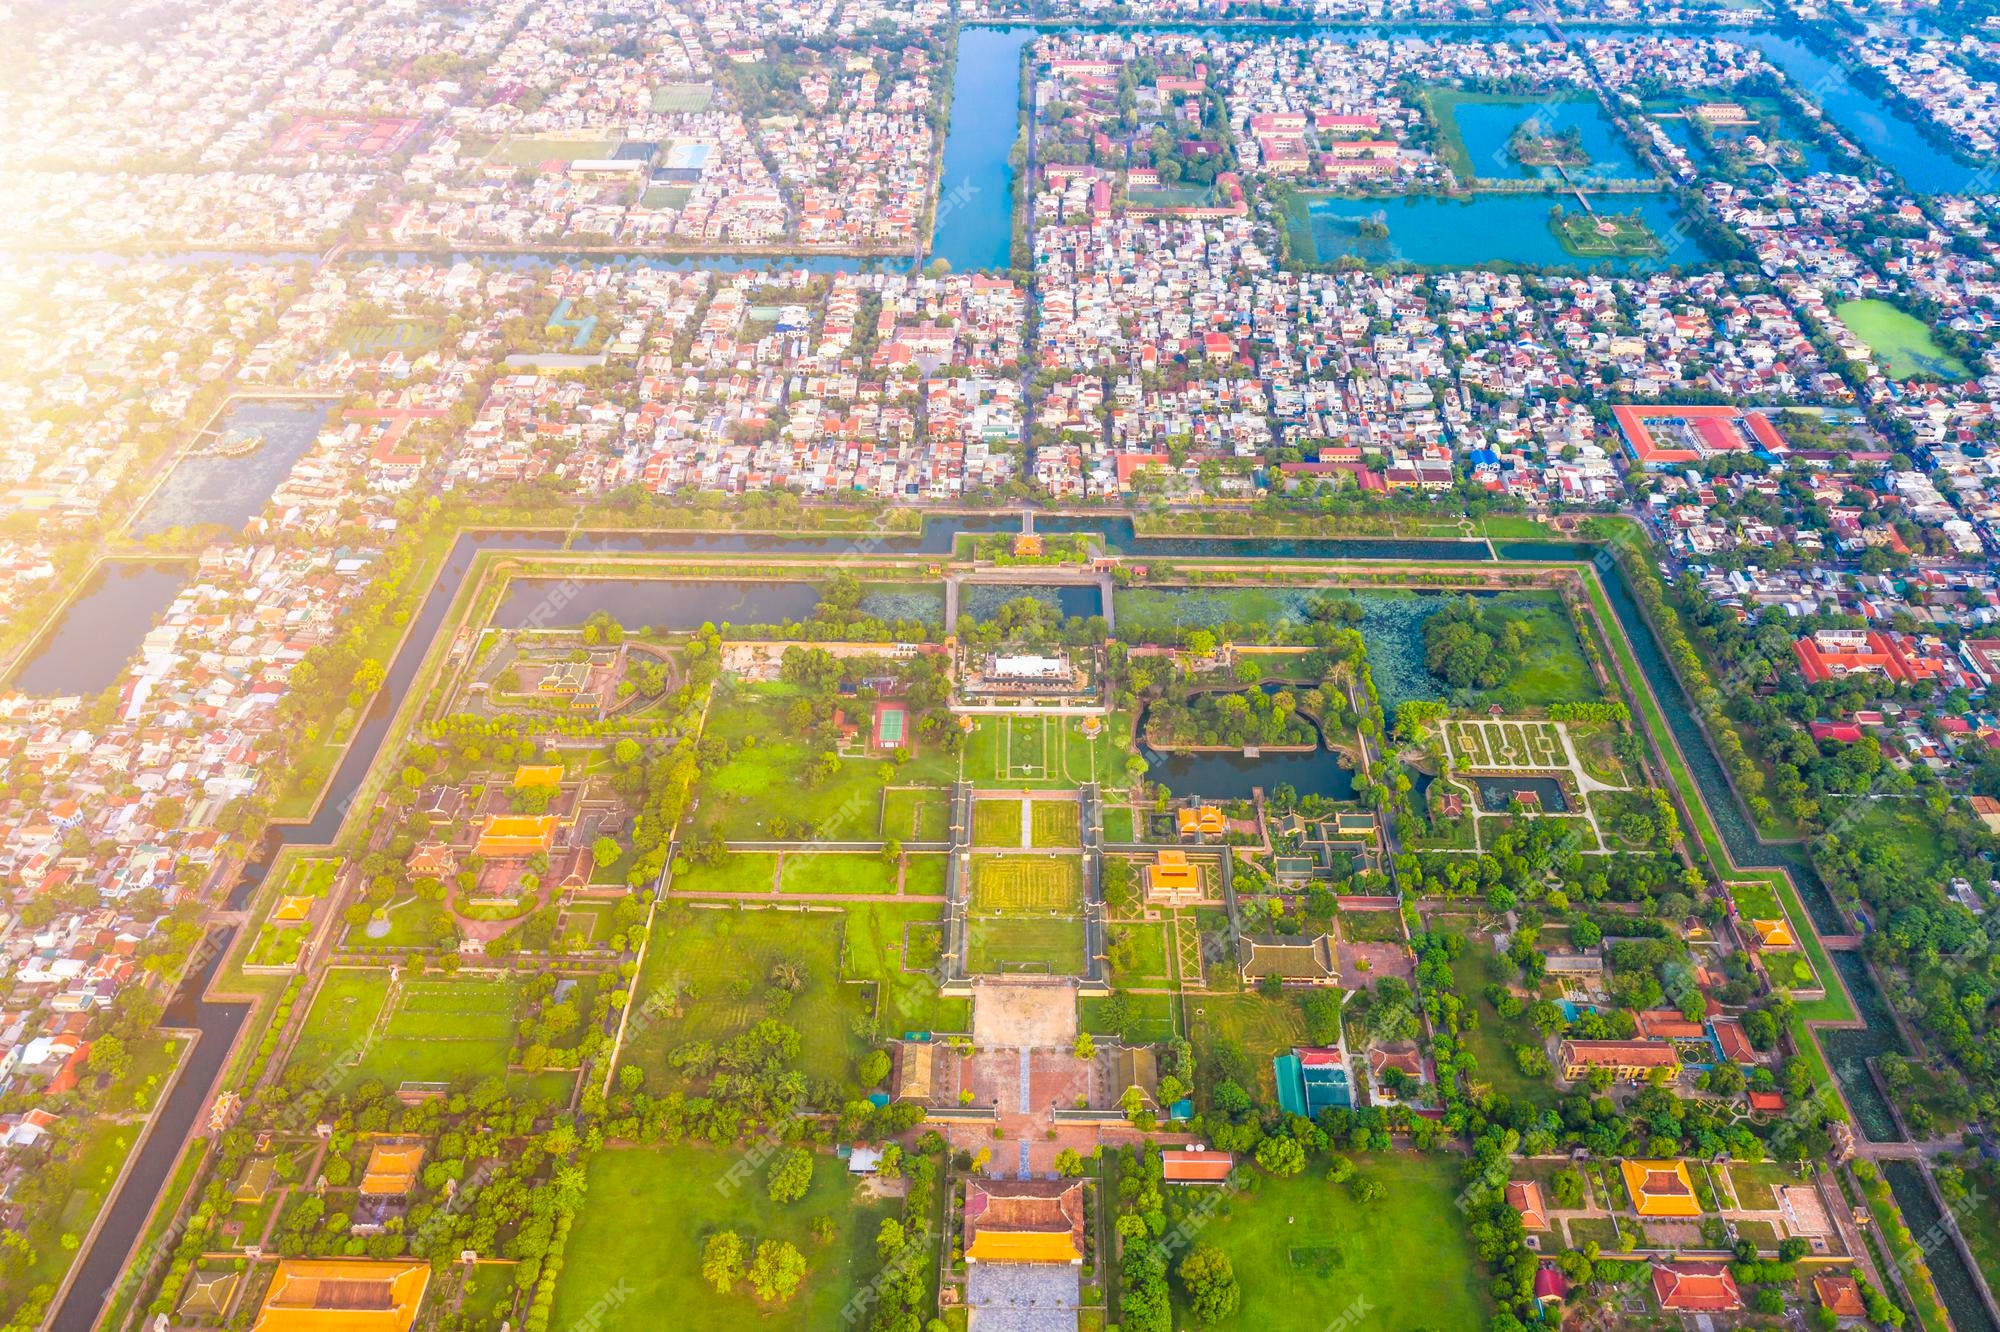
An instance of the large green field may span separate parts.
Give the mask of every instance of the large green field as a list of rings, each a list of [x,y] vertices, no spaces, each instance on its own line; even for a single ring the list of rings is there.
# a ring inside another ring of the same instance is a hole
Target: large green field
[[[1054,854],[1023,854],[1019,855],[977,855],[972,860],[970,910],[974,915],[1078,915],[1083,903],[1082,865],[1078,856]]]
[[[838,911],[793,911],[764,908],[701,909],[678,903],[664,905],[657,915],[621,1059],[645,1069],[657,1089],[675,1083],[666,1058],[675,1047],[696,1040],[727,1041],[766,1017],[776,1017],[803,1035],[802,1067],[811,1076],[845,1081],[861,1048],[854,1024],[870,1013],[865,988],[841,983],[840,961],[844,916]],[[770,978],[779,962],[793,963],[804,972],[805,986],[778,1013],[770,996]]]
[[[704,737],[725,741],[735,751],[729,760],[705,775],[699,821],[727,838],[749,840],[774,836],[774,820],[782,820],[787,837],[818,836],[836,840],[873,838],[882,826],[885,787],[946,787],[958,777],[958,757],[920,747],[900,766],[885,759],[861,756],[843,758],[833,774],[819,777],[812,772],[814,751],[782,714],[798,691],[780,683],[719,691],[704,727]],[[897,807],[913,809],[921,797],[897,792]],[[931,830],[940,826],[932,815]]]
[[[1554,1089],[1546,1078],[1531,1078],[1522,1072],[1512,1052],[1516,1045],[1541,1043],[1541,1036],[1524,1013],[1511,1021],[1501,1018],[1482,993],[1486,985],[1507,979],[1507,966],[1482,939],[1471,939],[1453,965],[1454,983],[1463,1000],[1477,1012],[1478,1026],[1466,1035],[1467,1048],[1478,1061],[1478,1080],[1490,1084],[1496,1092],[1543,1106],[1554,1104]]]
[[[938,906],[888,902],[858,902],[845,908],[842,979],[874,983],[879,991],[878,1033],[886,1039],[908,1031],[964,1032],[970,1029],[970,1000],[941,998],[938,993],[942,930]]]
[[[1219,1204],[1199,1238],[1228,1254],[1242,1289],[1238,1313],[1209,1327],[1267,1332],[1317,1332],[1334,1325],[1398,1332],[1485,1327],[1489,1315],[1476,1260],[1456,1198],[1459,1188],[1459,1164],[1453,1157],[1394,1153],[1357,1157],[1357,1174],[1385,1185],[1386,1195],[1371,1206],[1355,1203],[1347,1186],[1330,1184],[1320,1163],[1289,1179],[1257,1175],[1251,1188]],[[1192,1208],[1204,1204],[1199,1191],[1180,1187],[1177,1200]],[[1348,1325],[1338,1320],[1360,1310]]]
[[[1081,975],[1086,964],[1084,927],[1080,918],[1035,919],[1015,917],[972,917],[968,926],[968,970],[980,974],[1016,973],[1058,975]]]
[[[801,1200],[782,1206],[769,1201],[762,1169],[744,1172],[741,1152],[680,1148],[659,1151],[613,1150],[596,1153],[588,1167],[588,1194],[569,1240],[550,1325],[559,1328],[593,1327],[600,1332],[651,1332],[664,1325],[695,1328],[754,1327],[778,1330],[840,1328],[842,1308],[878,1271],[874,1240],[883,1218],[896,1214],[894,1204],[863,1201],[842,1162],[830,1155],[817,1156],[811,1189]],[[789,1302],[773,1306],[760,1303],[745,1281],[730,1295],[720,1295],[701,1278],[701,1251],[709,1235],[734,1230],[751,1250],[763,1239],[788,1240],[807,1259],[807,1277]],[[836,1227],[830,1243],[813,1240],[809,1225],[817,1217],[828,1217]]]
[[[341,967],[330,970],[310,1009],[289,1062],[321,1076],[338,1071],[337,1085],[347,1088],[375,1079],[392,1088],[405,1084],[509,1076],[508,1064],[515,1028],[520,981],[506,977],[403,978],[392,993],[387,969]],[[574,1080],[571,1072],[511,1076],[516,1090],[531,1096],[552,1097],[564,1095]]]
[[[1834,316],[1871,349],[1889,377],[1900,380],[1918,378],[1954,381],[1965,379],[1969,373],[1964,363],[1937,344],[1932,331],[1924,323],[1889,302],[1871,299],[1846,301],[1835,307]]]

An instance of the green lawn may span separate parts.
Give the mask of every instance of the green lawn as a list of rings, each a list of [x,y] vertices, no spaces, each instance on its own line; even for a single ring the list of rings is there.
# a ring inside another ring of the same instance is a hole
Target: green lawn
[[[776,853],[760,852],[730,853],[713,865],[693,864],[673,875],[671,886],[673,892],[713,892],[768,893],[774,886],[778,860]]]
[[[1189,994],[1186,1007],[1190,1039],[1196,1050],[1197,1083],[1205,1094],[1224,1078],[1238,1080],[1268,1111],[1278,1109],[1271,1058],[1305,1041],[1305,1025],[1298,997],[1268,998],[1247,990],[1243,992]],[[1211,970],[1211,976],[1234,968],[1226,963]]]
[[[884,789],[890,786],[942,788],[958,778],[957,757],[920,748],[902,765],[871,757],[845,757],[830,776],[814,773],[814,750],[784,715],[797,690],[771,683],[719,691],[707,718],[703,735],[731,743],[733,757],[703,777],[700,823],[730,839],[747,840],[772,837],[859,839],[874,836],[880,826]]]
[[[779,873],[780,890],[786,893],[893,894],[896,887],[895,868],[876,853],[807,853],[785,855]]]
[[[927,788],[889,788],[885,795],[880,832],[882,837],[910,841],[943,841],[947,839],[950,811],[949,800],[942,792]]]
[[[1101,733],[1094,738],[1084,735],[1082,718],[1039,718],[979,717],[965,744],[964,769],[965,777],[983,787],[1025,789],[1070,788],[1093,780],[1108,788],[1123,783],[1131,718],[1116,712],[1102,719]]]
[[[507,137],[495,150],[494,159],[507,165],[519,167],[535,167],[544,162],[555,160],[570,162],[578,160],[610,158],[619,146],[620,140],[530,136]]]
[[[1080,1002],[1081,1028],[1095,1035],[1115,1037],[1124,1036],[1139,1042],[1158,1044],[1175,1036],[1172,995],[1160,993],[1126,995],[1128,1022],[1122,1030],[1112,1025],[1105,1014],[1107,998],[1085,997]]]
[[[1931,329],[1911,314],[1884,300],[1848,300],[1835,307],[1833,314],[1857,338],[1866,343],[1890,378],[1956,381],[1968,377],[1967,365],[1938,345]]]
[[[974,916],[969,921],[968,970],[979,974],[1017,973],[1071,975],[1082,974],[1086,961],[1083,922],[1077,917],[1045,918]]]
[[[947,856],[939,854],[910,854],[905,857],[903,890],[907,895],[924,896],[940,896],[945,890]]]
[[[1482,940],[1471,940],[1453,964],[1455,987],[1463,1000],[1478,1014],[1479,1026],[1466,1034],[1467,1047],[1478,1061],[1478,1080],[1488,1083],[1499,1093],[1544,1107],[1554,1104],[1554,1089],[1547,1078],[1531,1078],[1521,1072],[1512,1052],[1515,1045],[1540,1043],[1540,1035],[1524,1013],[1511,1021],[1503,1020],[1481,993],[1487,984],[1505,979],[1508,967]]]
[[[1158,986],[1169,982],[1166,924],[1157,922],[1114,925],[1108,927],[1108,956],[1111,963],[1113,984],[1121,986]]]
[[[896,1204],[863,1202],[841,1161],[829,1154],[816,1156],[813,1183],[805,1197],[784,1207],[769,1201],[762,1170],[745,1170],[740,1152],[683,1148],[659,1151],[615,1150],[595,1154],[588,1168],[588,1199],[577,1215],[550,1323],[556,1328],[592,1327],[601,1332],[654,1332],[665,1320],[682,1327],[751,1327],[826,1330],[842,1326],[841,1309],[879,1270],[873,1244],[882,1219],[897,1214]],[[762,1305],[745,1281],[730,1295],[720,1295],[700,1277],[700,1256],[707,1237],[724,1229],[736,1232],[751,1248],[764,1239],[788,1240],[807,1258],[807,1275],[801,1288],[783,1306]],[[829,1217],[837,1227],[830,1244],[813,1240],[808,1226],[815,1217]]]
[[[766,1017],[775,1017],[803,1034],[802,1068],[811,1076],[845,1081],[862,1046],[854,1024],[866,1021],[869,1011],[865,987],[841,984],[840,962],[844,917],[840,912],[745,908],[699,909],[683,903],[668,903],[657,914],[622,1058],[645,1069],[656,1093],[678,1083],[665,1060],[672,1049],[695,1040],[727,1041]],[[768,983],[779,961],[793,962],[805,971],[806,986],[778,1013]]]
[[[404,977],[392,1008],[383,1016],[390,989],[387,970],[342,968],[330,971],[308,1015],[290,1062],[320,1074],[335,1069],[344,1070],[336,1085],[348,1088],[373,1078],[393,1088],[405,1082],[450,1082],[465,1078],[506,1077],[515,1028],[520,983],[512,978],[468,976],[445,978]],[[532,1097],[561,1096],[574,1081],[573,1073],[512,1076],[517,1090]]]
[[[1394,1153],[1359,1157],[1357,1174],[1383,1183],[1387,1196],[1367,1207],[1354,1202],[1347,1187],[1329,1183],[1320,1163],[1287,1180],[1259,1174],[1249,1192],[1223,1200],[1199,1239],[1222,1250],[1231,1260],[1240,1285],[1242,1302],[1237,1314],[1208,1326],[1220,1329],[1319,1329],[1335,1325],[1347,1310],[1366,1311],[1351,1325],[1388,1332],[1483,1328],[1489,1316],[1481,1271],[1455,1199],[1459,1190],[1459,1164],[1453,1156]],[[1176,1201],[1191,1208],[1206,1205],[1197,1189],[1171,1189]],[[1177,1305],[1184,1295],[1177,1281],[1173,1284]],[[1192,1326],[1182,1306],[1181,1326]]]
[[[936,970],[943,941],[939,907],[887,902],[856,902],[845,910],[842,979],[874,983],[880,993],[876,1033],[886,1039],[913,1030],[962,1032],[970,1029],[970,1000],[940,998]]]
[[[713,96],[713,85],[705,83],[670,83],[657,86],[652,93],[652,108],[655,113],[665,114],[680,113],[697,113],[707,110]]]
[[[1490,690],[1470,690],[1471,701],[1482,709],[1496,703],[1508,711],[1526,708],[1542,708],[1556,702],[1594,700],[1602,697],[1569,615],[1557,593],[1546,591],[1509,591],[1482,603],[1482,607],[1526,627],[1530,634],[1527,647],[1500,685]]]
[[[1081,843],[1080,822],[1080,805],[1071,801],[1036,800],[1030,806],[1032,846],[1038,848],[1080,847]]]

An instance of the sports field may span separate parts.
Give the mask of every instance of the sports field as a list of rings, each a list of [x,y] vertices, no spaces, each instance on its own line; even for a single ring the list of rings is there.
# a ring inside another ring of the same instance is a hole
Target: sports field
[[[1081,914],[1083,899],[1082,864],[1077,857],[1048,855],[1031,856],[975,855],[972,864],[970,912],[975,916],[1016,915],[1039,916]]]
[[[698,113],[707,110],[713,96],[713,86],[705,83],[668,83],[655,88],[652,95],[652,111],[661,114],[684,113]]]
[[[1123,781],[1131,723],[1129,716],[1115,713],[1100,719],[1099,735],[1086,735],[1084,717],[979,717],[964,746],[964,777],[983,787],[1066,788],[1094,781],[1107,785]]]
[[[619,146],[619,140],[531,136],[507,137],[494,151],[494,158],[503,164],[520,167],[534,167],[548,161],[574,162],[578,160],[610,158]]]

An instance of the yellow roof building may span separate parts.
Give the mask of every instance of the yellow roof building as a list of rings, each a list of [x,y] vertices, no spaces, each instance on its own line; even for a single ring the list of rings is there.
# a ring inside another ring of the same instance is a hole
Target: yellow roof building
[[[396,1197],[406,1194],[415,1186],[417,1175],[425,1156],[425,1147],[417,1145],[377,1145],[372,1148],[359,1189],[362,1196]]]
[[[1204,805],[1194,809],[1184,808],[1176,811],[1178,832],[1185,837],[1197,834],[1220,836],[1226,829],[1226,822],[1219,807]]]
[[[1158,899],[1198,898],[1200,891],[1200,878],[1198,868],[1189,862],[1184,853],[1173,850],[1162,850],[1158,855],[1157,862],[1146,868],[1146,888],[1148,897]]]
[[[491,815],[479,834],[475,852],[483,857],[525,857],[551,850],[558,823],[556,815],[523,816],[519,815]]]
[[[430,1277],[430,1264],[405,1260],[287,1259],[279,1261],[252,1332],[407,1332],[415,1320]]]
[[[1626,1160],[1621,1163],[1621,1172],[1636,1212],[1643,1217],[1668,1218],[1698,1218],[1702,1212],[1686,1163],[1680,1160]]]
[[[1082,1256],[1075,1247],[1069,1232],[1005,1231],[980,1230],[966,1254],[968,1261],[981,1262],[1063,1264],[1080,1262]]]
[[[1787,948],[1796,946],[1796,941],[1786,921],[1782,919],[1772,920],[1753,920],[1751,924],[1763,946],[1769,948]]]
[[[564,773],[563,765],[523,765],[518,767],[512,781],[513,789],[520,790],[526,788],[560,786]]]
[[[280,924],[293,924],[305,922],[309,917],[313,899],[305,896],[287,895],[282,898],[272,914],[272,922]]]

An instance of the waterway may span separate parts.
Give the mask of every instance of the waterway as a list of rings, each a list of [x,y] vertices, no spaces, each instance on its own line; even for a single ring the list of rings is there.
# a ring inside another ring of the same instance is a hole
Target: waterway
[[[182,565],[120,562],[102,564],[27,658],[8,687],[34,697],[92,696],[119,682],[153,624],[186,585],[189,571]]]
[[[196,1001],[221,952],[177,1000],[172,1021],[204,1032],[111,1205],[102,1231],[80,1260],[79,1278],[52,1318],[52,1332],[88,1332],[166,1180],[175,1154],[220,1074],[223,1057],[246,1017],[245,1005]],[[385,678],[311,821],[274,827],[229,898],[231,908],[244,908],[283,846],[329,844],[382,746],[390,725],[479,552],[547,550],[564,547],[563,534],[468,533],[456,542],[411,622],[406,639],[389,664]],[[1109,549],[1134,557],[1181,555],[1246,558],[1389,559],[1472,562],[1488,559],[1488,546],[1479,542],[1314,539],[1137,538],[1128,520],[1071,517],[1037,519],[1038,531],[1097,531]],[[1614,611],[1684,750],[1700,793],[1738,863],[1792,864],[1803,859],[1794,848],[1760,848],[1737,809],[1721,771],[1615,563],[1599,564]],[[852,550],[853,537],[617,534],[579,539],[570,548],[808,553]],[[921,535],[894,539],[877,547],[890,552],[949,552],[959,532],[1018,529],[1018,518],[994,514],[927,519]],[[1871,1030],[1852,1034],[1855,1040],[1896,1040],[1877,991],[1856,958],[1835,961]],[[1852,1069],[1837,1032],[1824,1032],[1828,1055],[1866,1134],[1876,1137],[1872,1080]],[[1555,543],[1509,543],[1497,550],[1503,560],[1570,561],[1590,558],[1593,548]],[[1943,1269],[1959,1264],[1955,1249],[1931,1255],[1941,1289],[1956,1278]]]
[[[142,538],[175,528],[217,524],[238,530],[258,515],[300,458],[311,448],[334,405],[329,401],[246,400],[236,403],[214,424],[209,442],[241,432],[262,440],[251,452],[229,456],[191,454],[180,459],[133,523],[132,534]]]
[[[1251,757],[1239,751],[1160,751],[1144,742],[1150,708],[1142,711],[1137,721],[1138,751],[1147,766],[1147,778],[1162,785],[1175,797],[1221,801],[1249,799],[1260,787],[1267,795],[1288,784],[1299,795],[1315,794],[1331,800],[1352,800],[1355,795],[1355,773],[1342,764],[1341,756],[1325,747],[1324,735],[1315,724],[1320,746],[1312,751],[1267,753]],[[1267,692],[1281,687],[1270,685]]]
[[[1921,1175],[1921,1167],[1909,1160],[1884,1161],[1880,1168],[1908,1228],[1919,1244],[1931,1246],[1922,1256],[1956,1332],[1999,1332],[1956,1246],[1945,1232],[1943,1214]],[[1891,1254],[1892,1260],[1901,1258],[1902,1254]]]
[[[941,164],[931,255],[945,259],[954,271],[1006,269],[1011,263],[1016,170],[1010,157],[1020,127],[1020,55],[1036,30],[1018,26],[1001,28],[970,27],[962,33],[957,47],[950,122]]]

